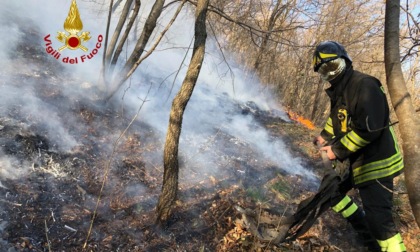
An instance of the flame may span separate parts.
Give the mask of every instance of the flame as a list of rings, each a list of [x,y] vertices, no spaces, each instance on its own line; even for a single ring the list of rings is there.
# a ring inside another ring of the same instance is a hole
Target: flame
[[[73,0],[67,17],[64,23],[64,29],[71,34],[76,34],[83,29],[83,25],[76,2],[76,0]]]
[[[288,111],[289,118],[293,120],[298,122],[306,127],[311,130],[315,129],[315,126],[310,120],[303,117],[294,112],[290,111]]]

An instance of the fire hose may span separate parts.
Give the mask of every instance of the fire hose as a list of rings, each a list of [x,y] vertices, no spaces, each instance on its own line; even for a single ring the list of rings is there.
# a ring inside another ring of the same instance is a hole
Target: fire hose
[[[322,160],[326,170],[317,192],[312,196],[301,201],[298,206],[294,214],[288,215],[277,216],[256,214],[255,211],[237,206],[234,207],[242,216],[243,222],[248,231],[262,241],[269,242],[273,244],[277,244],[294,240],[308,231],[320,215],[330,208],[331,205],[330,200],[332,196],[338,189],[343,177],[348,170],[343,162],[337,170],[337,165],[332,161],[328,159],[326,152],[321,151]]]

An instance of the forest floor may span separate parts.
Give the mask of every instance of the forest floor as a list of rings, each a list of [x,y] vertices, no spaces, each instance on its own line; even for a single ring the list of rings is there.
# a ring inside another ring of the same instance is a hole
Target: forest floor
[[[31,165],[27,174],[17,179],[2,180],[0,191],[2,239],[0,245],[0,251],[206,251],[362,251],[362,247],[351,227],[340,217],[329,211],[319,218],[308,232],[293,242],[276,245],[260,241],[245,228],[241,221],[241,215],[234,209],[235,204],[259,212],[262,208],[270,208],[278,212],[292,212],[300,201],[313,193],[316,189],[297,176],[286,175],[261,180],[261,184],[249,184],[245,187],[237,186],[246,180],[240,181],[234,177],[217,180],[211,176],[197,185],[189,186],[180,183],[179,199],[176,203],[173,218],[165,230],[154,227],[155,207],[161,185],[162,167],[146,171],[141,156],[154,146],[146,139],[148,130],[128,134],[119,152],[125,153],[125,157],[117,162],[106,182],[105,188],[101,190],[106,160],[98,149],[97,143],[90,142],[87,135],[84,148],[71,154],[61,154],[49,150],[48,139],[27,129],[24,135],[15,120],[2,118],[0,136],[4,141],[4,152],[15,157],[22,165]],[[322,170],[319,153],[309,141],[316,132],[296,123],[276,122],[266,124],[273,133],[285,136],[295,155],[307,159],[312,166]],[[416,251],[420,238],[420,233],[414,221],[402,183],[398,182],[395,198],[395,219],[409,251]],[[81,116],[86,120],[96,116],[103,118],[112,118],[111,114],[105,115],[79,108]],[[88,232],[98,197],[101,198],[89,239]],[[264,173],[263,167],[256,167],[254,173]],[[143,185],[142,193],[136,192],[139,184]],[[258,186],[272,189],[264,193]],[[357,202],[357,193],[352,193]],[[95,129],[91,129],[91,134],[95,134]]]
[[[58,151],[43,126],[48,117],[23,117],[22,107],[18,105],[0,109],[0,143],[2,150],[1,167],[14,167],[17,176],[1,178],[0,191],[0,251],[201,251],[362,251],[362,247],[350,225],[338,215],[328,211],[320,217],[309,231],[295,241],[276,245],[258,240],[242,225],[240,213],[235,210],[236,205],[259,211],[264,208],[272,209],[279,213],[293,213],[299,202],[316,192],[318,184],[301,176],[278,172],[276,177],[271,175],[277,168],[245,157],[256,155],[245,145],[238,145],[244,155],[242,159],[234,158],[230,160],[226,175],[219,177],[205,174],[199,183],[189,183],[180,177],[179,192],[172,219],[166,228],[160,229],[154,226],[156,205],[162,184],[163,166],[144,158],[150,153],[156,153],[161,146],[151,126],[137,120],[122,137],[117,149],[112,149],[115,136],[106,132],[122,132],[130,118],[122,118],[119,110],[79,101],[70,101],[60,90],[58,83],[67,81],[56,64],[47,64],[43,52],[29,44],[20,44],[16,51],[25,58],[25,63],[44,64],[40,68],[26,72],[19,72],[0,83],[3,88],[11,82],[24,93],[35,91],[38,98],[62,111],[61,118],[74,118],[67,122],[71,134],[77,137],[78,147],[66,152]],[[262,114],[258,116],[259,123],[267,129],[273,138],[282,138],[294,156],[300,158],[320,179],[322,175],[322,164],[320,155],[311,141],[320,129],[311,130],[297,122],[288,122]],[[402,178],[396,181],[395,206],[395,219],[409,252],[416,251],[420,240],[420,233],[410,209]],[[223,142],[227,134],[218,134],[213,140]],[[182,172],[195,173],[180,162]],[[35,89],[25,90],[29,82],[34,83]],[[28,42],[35,31],[27,31]],[[350,193],[358,201],[357,191]],[[16,65],[22,59],[16,57]],[[243,176],[239,171],[246,171]]]

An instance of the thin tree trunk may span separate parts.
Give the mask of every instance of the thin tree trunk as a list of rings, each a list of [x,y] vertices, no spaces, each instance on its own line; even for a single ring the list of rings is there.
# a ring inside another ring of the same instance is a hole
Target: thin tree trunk
[[[157,24],[157,20],[160,16],[162,12],[165,0],[156,0],[145,23],[143,30],[130,57],[129,58],[121,71],[115,78],[113,85],[109,91],[108,95],[105,100],[109,100],[115,93],[120,87],[130,76],[127,76],[127,74],[132,68],[141,56]]]
[[[107,21],[106,31],[104,44],[104,48],[105,52],[106,52],[108,47],[109,32],[111,20],[112,12],[112,7],[114,2],[115,1],[111,0],[110,3]],[[102,67],[101,72],[102,82],[105,86],[106,89],[108,87],[107,83],[106,72],[106,53],[103,53],[102,63]]]
[[[420,171],[419,167],[420,161],[420,121],[416,113],[409,93],[405,84],[400,61],[399,32],[400,4],[400,0],[386,0],[385,27],[385,63],[387,83],[391,98],[392,103],[399,121],[399,128],[403,142],[403,146],[405,170],[405,179],[411,206],[418,226],[420,226]]]
[[[106,52],[105,63],[105,68],[108,68],[111,60],[114,53],[117,42],[123,27],[127,19],[128,14],[131,6],[133,2],[133,0],[126,0],[123,10],[120,16],[119,20],[112,37]]]
[[[178,148],[182,125],[183,115],[188,102],[192,94],[199,75],[205,52],[205,44],[207,35],[206,30],[206,17],[209,0],[199,0],[197,4],[195,27],[195,39],[192,57],[188,69],[187,73],[180,90],[173,101],[170,116],[164,151],[164,173],[162,190],[157,207],[157,216],[156,223],[160,226],[164,226],[172,215],[172,208],[177,197],[178,187],[178,175],[179,171],[178,156]]]
[[[141,4],[140,0],[135,0],[134,7],[132,14],[126,28],[124,33],[117,47],[116,48],[110,64],[110,72],[112,73],[114,67],[118,60],[119,56],[122,51],[124,45],[126,41],[139,12],[139,11]]]

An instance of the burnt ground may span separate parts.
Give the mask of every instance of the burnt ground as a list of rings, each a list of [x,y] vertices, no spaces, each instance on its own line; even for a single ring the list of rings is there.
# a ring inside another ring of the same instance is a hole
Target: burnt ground
[[[176,204],[173,218],[166,229],[160,230],[154,226],[155,207],[159,194],[163,168],[146,169],[142,156],[155,147],[153,135],[147,125],[137,125],[137,129],[129,132],[118,150],[122,155],[113,164],[103,190],[101,190],[108,153],[90,139],[96,134],[94,129],[87,130],[93,135],[85,135],[85,146],[70,153],[55,152],[48,139],[34,129],[28,129],[23,133],[16,120],[2,118],[0,135],[4,154],[15,158],[15,169],[26,167],[26,174],[14,179],[2,180],[0,191],[2,234],[1,251],[8,251],[361,251],[361,247],[349,225],[331,212],[325,213],[308,233],[296,241],[276,246],[258,241],[237,221],[242,217],[233,209],[236,204],[253,209],[269,208],[281,214],[284,210],[292,212],[298,202],[315,190],[314,184],[306,184],[304,178],[280,173],[277,177],[261,177],[257,182],[252,178],[266,172],[267,166],[250,165],[245,162],[232,161],[231,174],[220,179],[210,177],[196,185],[189,185],[184,181],[180,182],[179,199]],[[268,122],[267,126],[276,134],[287,134],[294,153],[306,159],[311,166],[321,169],[317,152],[306,140],[315,133],[295,123],[279,122]],[[417,245],[419,232],[415,225],[404,194],[397,194],[396,199],[396,217],[406,243],[409,248]],[[96,111],[87,112],[85,108],[78,108],[81,118],[90,121],[92,116],[99,116],[105,124],[112,125],[112,111],[106,114]],[[101,197],[91,234],[84,249],[96,202]],[[239,177],[235,171],[239,167],[248,169],[249,177]],[[103,136],[96,136],[105,142],[113,140]],[[266,191],[258,190],[259,186],[271,189]]]
[[[0,194],[0,251],[20,251],[361,251],[362,247],[348,224],[330,211],[324,214],[306,234],[293,242],[276,245],[261,242],[250,234],[240,223],[240,215],[233,207],[237,205],[257,210],[267,207],[278,212],[293,212],[299,202],[316,191],[317,183],[300,176],[280,172],[276,165],[264,160],[257,162],[258,156],[247,144],[234,145],[241,154],[223,153],[217,148],[210,151],[226,159],[223,165],[226,172],[220,176],[196,174],[200,181],[191,184],[182,174],[189,173],[194,176],[195,171],[182,162],[179,190],[179,198],[174,207],[174,215],[167,227],[162,230],[154,226],[155,208],[162,184],[163,168],[160,160],[162,144],[152,126],[137,120],[123,136],[113,153],[113,144],[117,135],[125,129],[130,119],[124,117],[116,106],[103,106],[98,100],[76,101],[62,93],[59,83],[66,81],[77,86],[80,81],[62,77],[65,70],[45,56],[44,52],[34,44],[21,41],[16,50],[21,57],[16,57],[14,64],[28,63],[42,67],[16,72],[0,84],[3,88],[13,83],[23,94],[32,92],[37,97],[60,113],[69,134],[75,137],[79,145],[68,150],[61,150],[57,144],[60,135],[52,136],[49,132],[48,116],[44,117],[34,114],[27,114],[19,104],[0,108],[0,141],[2,156],[0,162],[3,174],[6,166],[8,174],[1,179]],[[310,130],[297,123],[284,121],[267,113],[245,112],[253,114],[258,122],[269,131],[272,137],[284,139],[293,155],[301,158],[304,164],[320,176],[322,168],[319,155],[310,141],[319,130]],[[420,233],[412,216],[402,182],[397,182],[398,193],[395,197],[395,217],[409,251],[415,251],[420,239]],[[223,145],[231,140],[231,135],[220,131],[212,140]],[[26,40],[39,39],[37,32],[28,27]],[[92,94],[97,90],[89,89]],[[33,83],[29,89],[27,83]]]

